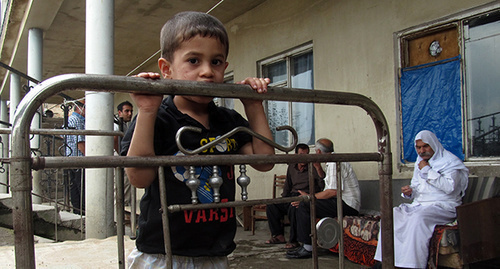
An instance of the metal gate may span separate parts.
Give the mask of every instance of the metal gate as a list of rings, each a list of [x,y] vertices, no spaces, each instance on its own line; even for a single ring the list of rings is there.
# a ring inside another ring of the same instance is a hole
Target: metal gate
[[[35,268],[33,222],[32,218],[31,199],[32,182],[31,177],[32,169],[73,168],[143,167],[156,167],[180,165],[237,165],[267,163],[293,163],[302,162],[311,164],[315,162],[373,161],[378,162],[378,169],[380,186],[382,251],[383,255],[383,267],[388,268],[394,267],[392,201],[392,158],[389,131],[385,117],[379,107],[370,99],[360,94],[341,92],[268,87],[268,94],[257,94],[246,85],[202,83],[203,82],[166,80],[152,81],[140,78],[117,76],[70,74],[51,78],[39,84],[26,95],[17,108],[12,129],[12,153],[10,162],[11,172],[10,177],[13,205],[13,223],[15,234],[16,268]],[[57,157],[31,157],[29,139],[29,127],[36,110],[47,98],[66,90],[89,90],[93,91],[208,96],[301,102],[324,104],[357,106],[365,110],[372,119],[375,126],[378,152],[364,153],[295,155],[279,154],[270,156],[266,155],[182,156],[136,157],[113,156]],[[197,205],[161,205],[166,214],[165,208],[171,212],[187,209],[216,208],[218,203]],[[238,201],[224,203],[223,207],[285,202],[277,199]],[[123,266],[123,233],[119,234],[118,244],[122,250],[119,260]],[[340,236],[340,244],[339,263],[343,264],[343,249],[342,236]],[[315,244],[313,244],[313,265],[315,269],[318,265]],[[310,200],[314,204],[314,195],[304,198],[293,198]],[[312,225],[313,241],[316,235],[315,226]],[[166,243],[166,252],[169,256],[169,247]],[[116,169],[118,175],[122,169]],[[164,238],[169,239],[168,232]],[[314,209],[311,214],[314,220]]]

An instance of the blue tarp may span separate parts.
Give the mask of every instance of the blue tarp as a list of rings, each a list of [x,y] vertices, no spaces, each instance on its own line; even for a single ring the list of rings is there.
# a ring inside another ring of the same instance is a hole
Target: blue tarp
[[[424,65],[403,69],[401,79],[402,125],[403,147],[403,163],[415,162],[417,155],[414,148],[414,138],[417,133],[422,130],[429,130],[434,132],[445,148],[450,151],[463,160],[464,159],[462,139],[462,110],[460,78],[460,56]]]

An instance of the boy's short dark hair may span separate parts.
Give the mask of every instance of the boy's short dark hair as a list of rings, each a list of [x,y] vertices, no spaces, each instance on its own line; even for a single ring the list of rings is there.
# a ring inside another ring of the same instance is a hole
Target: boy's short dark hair
[[[202,37],[216,37],[226,49],[226,58],[229,50],[229,43],[226,30],[223,24],[216,18],[206,13],[190,11],[178,13],[172,18],[165,23],[161,31],[160,41],[161,51],[161,57],[168,61],[172,61],[174,52],[178,49],[182,42],[186,41],[198,35]]]
[[[123,106],[127,105],[128,106],[133,107],[133,106],[129,101],[125,101],[121,103],[117,106],[117,110],[120,111],[124,110],[123,109]]]

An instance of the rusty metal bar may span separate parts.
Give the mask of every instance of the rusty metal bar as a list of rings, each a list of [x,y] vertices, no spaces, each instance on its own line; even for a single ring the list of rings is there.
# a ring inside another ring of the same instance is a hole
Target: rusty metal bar
[[[136,235],[137,217],[137,209],[136,211],[137,205],[137,195],[136,188],[132,185],[130,186],[131,190],[131,197],[130,206],[131,210],[130,215],[131,237],[129,238],[134,239],[136,239],[137,233]]]
[[[386,162],[383,161],[379,163],[379,181],[380,195],[381,221],[382,254],[382,264],[383,268],[394,268],[394,249],[393,216],[392,185],[392,155],[390,151],[384,154],[384,159],[391,160]]]
[[[125,269],[125,265],[124,248],[125,250],[124,241],[124,236],[125,232],[124,225],[124,194],[123,190],[124,186],[124,170],[120,167],[115,167],[115,175],[116,197],[116,205],[115,203],[116,210],[117,232],[118,254],[118,265],[120,269]]]
[[[222,208],[244,206],[249,206],[261,204],[271,204],[290,203],[296,201],[310,201],[309,195],[304,196],[286,197],[271,199],[259,199],[243,201],[234,201],[222,203],[202,204],[192,204],[172,205],[168,206],[168,212],[177,212],[185,210],[209,209],[212,208]]]
[[[265,100],[288,101],[357,106],[365,110],[373,121],[377,135],[379,171],[382,221],[382,234],[383,266],[389,268],[394,266],[393,248],[391,178],[392,180],[392,154],[390,148],[390,142],[389,129],[385,117],[380,109],[372,100],[367,97],[356,93],[269,87],[267,94],[257,94],[248,85],[207,83],[191,81],[161,80],[153,81],[141,78],[117,76],[99,75],[67,74],[45,80],[30,91],[22,100],[18,106],[14,119],[12,130],[11,178],[13,203],[13,224],[15,232],[15,241],[16,267],[21,268],[35,268],[34,253],[33,224],[31,206],[31,170],[36,164],[39,169],[47,164],[47,158],[42,166],[41,159],[35,160],[30,159],[29,134],[29,125],[38,107],[42,105],[43,101],[56,94],[69,90],[84,90],[89,89],[100,92],[116,92],[205,96],[216,96],[230,98],[244,98],[258,100]],[[128,160],[122,159],[117,160],[98,167],[111,167],[129,165]],[[266,162],[283,162],[278,158],[269,157]],[[250,159],[254,162],[265,162],[244,156],[246,160]],[[209,161],[221,161],[214,158],[208,158]],[[340,161],[353,161],[348,158]],[[209,164],[200,160],[200,164]],[[240,163],[249,163],[242,159]],[[176,161],[175,165],[184,165]],[[144,162],[137,159],[138,163]]]
[[[342,179],[341,162],[337,162],[335,163],[336,167],[336,170],[337,194],[336,198],[337,202],[337,220],[339,224],[340,229],[339,242],[339,268],[343,269],[344,267],[344,247],[343,232],[344,234],[343,227],[343,209],[342,190],[343,188],[342,183]]]
[[[347,161],[356,162],[377,161],[379,162],[383,160],[383,155],[376,153],[337,153],[335,154],[310,154],[306,156],[298,156],[294,154],[260,155],[262,154],[248,155],[232,155],[228,157],[213,155],[172,156],[142,157],[114,156],[96,156],[52,157],[35,157],[31,159],[32,163],[32,168],[36,170],[55,168],[90,168],[121,167],[145,167],[170,166],[181,165],[186,166],[193,165],[197,166],[202,165],[224,165],[247,164],[285,163],[308,162],[326,162]]]
[[[319,264],[317,252],[317,240],[316,219],[316,198],[315,194],[316,192],[314,175],[313,174],[313,169],[315,169],[312,162],[308,164],[309,189],[310,198],[311,202],[310,203],[310,221],[311,229],[312,244],[312,249],[313,269],[319,269]],[[322,153],[317,155],[323,155]]]
[[[158,169],[159,181],[160,192],[161,210],[162,224],[164,239],[164,243],[165,255],[167,256],[166,263],[167,268],[173,268],[172,253],[170,234],[169,221],[167,207],[167,202],[166,189],[165,176],[164,167],[160,166]]]

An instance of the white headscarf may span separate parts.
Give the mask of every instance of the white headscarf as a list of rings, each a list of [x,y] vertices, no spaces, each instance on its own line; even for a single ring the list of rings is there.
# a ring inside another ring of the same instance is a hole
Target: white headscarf
[[[459,170],[468,174],[468,170],[461,160],[455,155],[444,148],[437,138],[435,134],[427,130],[423,130],[418,133],[415,137],[415,146],[417,140],[421,140],[425,143],[430,145],[430,147],[434,150],[434,154],[429,160],[429,164],[431,168],[435,171],[445,175],[454,170]],[[422,157],[418,156],[415,165],[415,172],[419,173],[418,172],[418,163],[422,162]],[[461,182],[460,187],[463,193],[467,186],[467,182]]]

